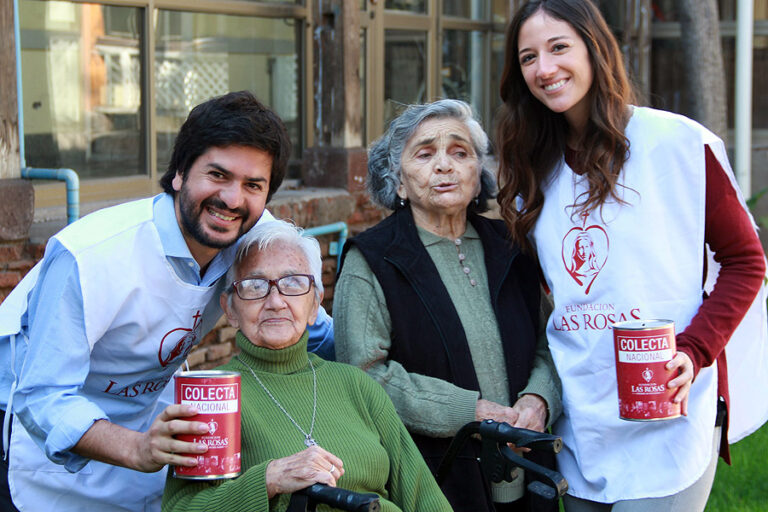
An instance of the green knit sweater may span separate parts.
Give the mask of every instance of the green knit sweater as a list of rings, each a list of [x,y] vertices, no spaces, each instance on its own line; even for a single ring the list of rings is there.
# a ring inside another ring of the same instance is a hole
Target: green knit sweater
[[[362,371],[349,365],[326,361],[306,351],[307,333],[295,345],[281,350],[272,350],[255,346],[238,331],[237,344],[241,351],[238,357],[254,370],[267,388],[306,432],[310,428],[313,404],[313,376],[307,360],[311,358],[317,374],[317,413],[313,436],[320,446],[342,459],[346,473],[337,481],[339,487],[361,492],[371,492],[381,495],[382,511],[451,511],[450,506],[440,490],[383,389]],[[234,359],[220,369],[239,371],[242,379],[241,452],[242,473],[238,478],[214,482],[176,479],[169,475],[163,500],[162,511],[239,511],[260,512],[285,510],[290,497],[281,494],[268,501],[265,478],[267,465],[271,460],[288,456],[305,449],[304,437],[267,395],[240,360]],[[318,506],[318,510],[331,510],[327,507]]]

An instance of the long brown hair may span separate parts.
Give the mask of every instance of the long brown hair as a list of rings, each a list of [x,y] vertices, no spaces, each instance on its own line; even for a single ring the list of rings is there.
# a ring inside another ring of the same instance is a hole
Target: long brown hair
[[[553,112],[532,95],[523,77],[518,56],[518,40],[521,27],[531,17],[540,11],[555,19],[567,22],[579,34],[586,45],[593,71],[593,82],[588,94],[591,99],[590,114],[583,141],[583,150],[578,153],[576,166],[588,180],[589,190],[572,205],[577,211],[588,212],[600,207],[610,195],[618,200],[615,189],[619,174],[629,155],[629,142],[623,133],[629,117],[628,105],[636,98],[627,76],[618,44],[596,6],[589,0],[531,0],[518,10],[507,29],[505,47],[505,62],[500,89],[503,102],[497,127],[501,189],[498,197],[502,215],[515,241],[526,249],[531,249],[526,236],[533,227],[545,201],[540,187],[556,167],[564,153],[569,128],[563,114]]]

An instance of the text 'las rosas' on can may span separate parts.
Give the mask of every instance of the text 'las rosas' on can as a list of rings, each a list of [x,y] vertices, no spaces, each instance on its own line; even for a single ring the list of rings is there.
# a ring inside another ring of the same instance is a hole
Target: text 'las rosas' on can
[[[674,322],[667,320],[634,320],[613,324],[613,328],[619,405],[619,417],[626,420],[641,421],[661,420],[675,418],[681,416],[681,405],[672,401],[678,390],[668,388],[667,383],[678,375],[677,370],[669,371],[665,366],[676,354]]]
[[[177,439],[188,442],[207,444],[208,450],[202,454],[185,454],[197,458],[197,467],[174,466],[174,476],[178,478],[200,480],[234,478],[241,472],[241,454],[240,450],[241,430],[240,416],[241,380],[239,372],[211,370],[180,372],[175,375],[175,403],[180,404],[193,405],[199,414],[185,419],[192,421],[207,423],[210,429],[204,434],[188,434],[178,435]]]

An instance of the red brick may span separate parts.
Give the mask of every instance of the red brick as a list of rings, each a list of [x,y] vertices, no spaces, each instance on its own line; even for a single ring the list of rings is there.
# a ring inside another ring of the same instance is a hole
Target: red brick
[[[36,263],[36,261],[31,259],[22,259],[9,263],[7,267],[9,270],[13,270],[18,271],[25,275]]]
[[[217,321],[214,327],[216,329],[223,327],[227,327],[229,324],[227,319],[225,315],[222,314]]]
[[[320,247],[321,254],[324,255],[328,254],[330,241],[329,241],[327,236],[323,236],[318,239],[318,240]]]
[[[13,288],[20,282],[22,275],[18,272],[0,272],[0,288]]]
[[[206,361],[215,361],[232,355],[232,345],[229,343],[223,343],[221,344],[213,345],[209,347],[206,356]]]
[[[216,330],[212,330],[212,331],[205,335],[199,346],[205,346],[217,343],[218,342],[218,338]]]
[[[218,330],[218,339],[219,343],[230,343],[230,342],[234,344],[235,339],[235,335],[237,331],[237,329],[228,325],[219,329]]]
[[[19,243],[17,244],[6,244],[0,245],[0,263],[10,263],[15,261],[21,259],[23,251],[23,244]]]
[[[333,258],[329,259],[324,259],[322,262],[322,274],[328,273],[335,274],[336,266],[336,260],[334,256]]]
[[[197,348],[190,352],[188,356],[187,361],[188,365],[193,369],[197,367],[202,363],[206,361],[206,356],[207,348]]]
[[[27,251],[34,259],[39,260],[43,258],[45,250],[45,244],[29,244],[27,247]]]
[[[347,225],[353,224],[357,224],[363,222],[364,222],[365,218],[363,214],[363,213],[358,210],[357,210],[350,215],[347,220]]]

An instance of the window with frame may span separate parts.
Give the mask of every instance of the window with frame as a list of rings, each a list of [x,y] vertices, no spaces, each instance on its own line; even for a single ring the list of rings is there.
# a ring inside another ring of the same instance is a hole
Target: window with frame
[[[363,91],[365,110],[365,140],[368,144],[382,133],[390,121],[409,104],[427,102],[442,98],[452,98],[465,100],[472,105],[486,130],[490,132],[494,115],[500,104],[498,85],[503,62],[503,40],[512,0],[401,0],[371,1],[360,1],[360,18],[363,35],[361,43],[365,57],[362,62],[366,86]]]
[[[246,6],[209,0],[183,4],[177,0],[137,0],[128,6],[63,0],[19,0],[19,10],[25,155],[27,167],[72,168],[81,176],[81,201],[148,195],[159,190],[155,181],[165,170],[176,132],[193,106],[211,97],[235,90],[249,89],[284,119],[294,145],[293,158],[299,158],[305,145],[304,70],[306,10],[295,1],[249,2]],[[36,194],[38,207],[64,203],[60,194]],[[179,7],[195,7],[205,12],[182,11]],[[35,183],[36,189],[44,189],[48,185]],[[151,52],[148,47],[150,39],[155,42]]]

